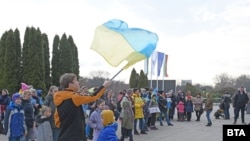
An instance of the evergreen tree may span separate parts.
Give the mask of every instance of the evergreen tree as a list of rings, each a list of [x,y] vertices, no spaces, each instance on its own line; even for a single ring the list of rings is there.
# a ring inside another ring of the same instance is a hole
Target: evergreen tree
[[[142,70],[141,69],[138,79],[138,88],[143,88],[144,86],[143,87],[144,74]]]
[[[144,87],[149,87],[149,83],[147,74],[145,74],[144,77]]]
[[[141,70],[140,73],[138,81],[138,87],[140,88],[144,88],[148,87],[148,83],[147,76],[144,72],[145,71]]]
[[[70,51],[71,49],[72,55],[72,63],[73,61],[72,66],[73,73],[75,73],[79,79],[79,64],[78,55],[78,51],[73,39],[72,36],[69,36],[68,40]]]
[[[6,39],[8,35],[8,32],[7,31],[4,33],[3,34],[0,41],[0,86],[2,88],[4,87],[2,87],[5,82],[1,78],[3,78],[3,72],[4,74],[3,70],[5,61],[4,61],[5,47],[6,49],[5,45]]]
[[[35,86],[33,87],[37,89],[41,89],[44,91],[46,90],[45,81],[45,68],[44,49],[42,45],[42,35],[39,29],[37,29],[37,30],[33,27],[29,28],[26,28],[25,37],[24,36],[23,55],[23,81],[28,84]]]
[[[63,35],[60,41],[59,48],[59,71],[58,69],[60,76],[65,73],[72,73],[73,71],[73,66],[72,68],[73,61],[72,52],[69,46],[69,45],[66,34],[63,34]]]
[[[32,69],[31,70],[29,63],[30,65],[29,61],[31,58],[29,54],[30,39],[29,39],[31,35],[30,36],[31,32],[31,31],[30,27],[27,27],[25,31],[24,38],[23,46],[22,51],[23,71],[22,78],[22,82],[23,82],[27,83],[29,77],[29,73]]]
[[[137,88],[137,86],[138,82],[137,84],[138,78],[137,79],[138,75],[135,69],[133,68],[131,73],[129,82],[130,88]]]
[[[47,90],[50,88],[51,84],[50,69],[50,56],[49,47],[49,43],[47,35],[43,33],[42,36],[42,42],[43,40],[42,44],[44,51],[44,57],[45,69],[44,67],[45,71],[45,81],[46,89],[45,93],[47,93]]]
[[[16,61],[17,55],[16,50],[15,39],[13,30],[9,30],[8,33],[5,43],[5,47],[4,62],[3,68],[0,69],[3,69],[3,75],[2,79],[4,83],[3,82],[2,87],[8,89],[9,93],[13,93],[17,91],[18,84],[18,80],[17,76],[18,72],[18,67],[15,65],[17,64]]]
[[[59,70],[59,45],[60,39],[58,35],[55,35],[53,42],[52,57],[51,66],[51,70],[52,84],[58,86],[59,86],[59,79],[60,75]]]
[[[135,86],[136,88],[140,88],[139,83],[139,75],[140,77],[139,73],[136,73],[136,78],[135,76],[136,79],[135,84],[136,82]]]
[[[15,29],[14,34],[15,39],[16,55],[16,60],[17,72],[16,76],[18,80],[18,82],[16,90],[18,91],[20,89],[20,85],[22,77],[22,50],[21,46],[20,33],[18,29]]]

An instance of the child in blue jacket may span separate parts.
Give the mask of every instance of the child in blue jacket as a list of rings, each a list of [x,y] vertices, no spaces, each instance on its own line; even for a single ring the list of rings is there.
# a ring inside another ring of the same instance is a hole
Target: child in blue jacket
[[[9,141],[20,141],[24,140],[24,137],[26,133],[26,128],[24,120],[24,112],[23,108],[21,104],[21,95],[18,93],[17,93],[12,96],[12,101],[7,108],[6,115],[4,119],[5,135],[7,134],[9,137]]]
[[[119,140],[116,134],[116,130],[117,132],[118,125],[115,121],[115,119],[113,111],[109,110],[103,110],[101,114],[103,120],[103,124],[104,128],[101,131],[99,136],[98,141],[117,141]]]

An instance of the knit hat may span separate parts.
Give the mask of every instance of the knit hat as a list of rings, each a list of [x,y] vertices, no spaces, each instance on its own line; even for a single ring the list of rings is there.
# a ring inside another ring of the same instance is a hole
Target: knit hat
[[[103,126],[106,126],[114,122],[115,121],[114,116],[114,115],[113,111],[109,110],[103,110],[101,114],[103,121]]]
[[[18,93],[16,93],[12,95],[12,99],[14,103],[16,100],[21,98],[21,95]]]
[[[30,88],[30,86],[25,83],[22,82],[21,85],[21,90],[24,91]]]
[[[36,92],[39,97],[43,96],[42,95],[42,90],[41,89],[37,89]]]

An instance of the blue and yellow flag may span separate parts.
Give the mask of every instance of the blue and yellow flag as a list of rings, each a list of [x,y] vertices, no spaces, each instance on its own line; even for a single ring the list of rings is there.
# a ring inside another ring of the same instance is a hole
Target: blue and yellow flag
[[[122,63],[123,61],[127,61],[127,65],[122,69],[125,69],[139,61],[149,58],[155,49],[158,41],[158,36],[154,33],[144,29],[138,28],[128,28],[128,27],[127,23],[123,22],[124,21],[114,19],[107,22],[97,27],[95,31],[95,34],[91,47],[94,50],[104,57],[105,59],[111,66],[116,67]]]

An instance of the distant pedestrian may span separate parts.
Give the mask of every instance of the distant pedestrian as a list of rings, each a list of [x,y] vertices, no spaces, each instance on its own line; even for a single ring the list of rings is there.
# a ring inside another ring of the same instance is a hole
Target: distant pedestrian
[[[135,135],[139,135],[141,133],[142,134],[148,134],[145,131],[145,129],[144,124],[145,126],[144,119],[143,108],[145,104],[143,99],[141,98],[140,94],[140,90],[138,88],[134,88],[133,91],[132,100],[133,98],[134,104],[134,110],[135,108],[134,113],[134,133]],[[137,122],[139,121],[139,128],[141,132],[139,133],[139,131],[137,129],[137,124],[138,126]]]
[[[7,89],[2,89],[0,96],[0,122],[3,121],[6,109],[7,109],[7,107],[11,101],[11,96],[10,98],[9,93]]]
[[[185,102],[186,100],[185,105],[185,109],[187,121],[191,121],[193,110],[194,109],[193,106],[193,97],[191,96],[191,92],[189,91],[187,91],[185,99],[186,99]]]
[[[199,92],[194,100],[194,108],[196,116],[196,121],[200,121],[200,118],[203,112],[203,100],[200,93]]]
[[[229,93],[227,92],[226,91],[223,95],[223,103],[224,107],[223,112],[224,110],[224,117],[225,115],[224,119],[230,119],[230,115],[229,108],[230,110],[231,97]]]
[[[133,136],[132,132],[134,119],[134,114],[132,108],[131,102],[127,100],[123,100],[125,101],[122,101],[122,110],[124,114],[123,119],[122,117],[121,123],[122,133],[120,141],[124,141],[126,137],[129,137],[129,141],[133,141]]]
[[[212,125],[212,121],[211,120],[210,115],[213,109],[213,101],[210,93],[206,93],[206,101],[204,110],[206,111],[207,125],[205,126],[211,126]]]
[[[184,121],[184,117],[185,107],[184,102],[181,100],[180,100],[177,105],[176,108],[177,108],[178,116],[178,121]]]
[[[170,121],[169,117],[168,113],[169,115],[167,107],[168,106],[167,103],[167,99],[164,97],[166,96],[164,92],[162,91],[158,91],[159,96],[158,100],[158,104],[160,111],[159,119],[160,121],[160,126],[163,126],[163,121],[162,123],[163,117],[163,115],[168,125],[169,126],[173,126],[173,125]]]
[[[249,99],[249,98],[244,89],[244,87],[240,87],[240,89],[236,95],[235,95],[234,99],[233,106],[235,110],[235,113],[234,120],[233,124],[236,124],[237,122],[237,120],[239,116],[239,112],[241,112],[241,116],[242,124],[246,124],[245,121],[245,117],[244,119],[245,113],[246,104],[248,103]]]

